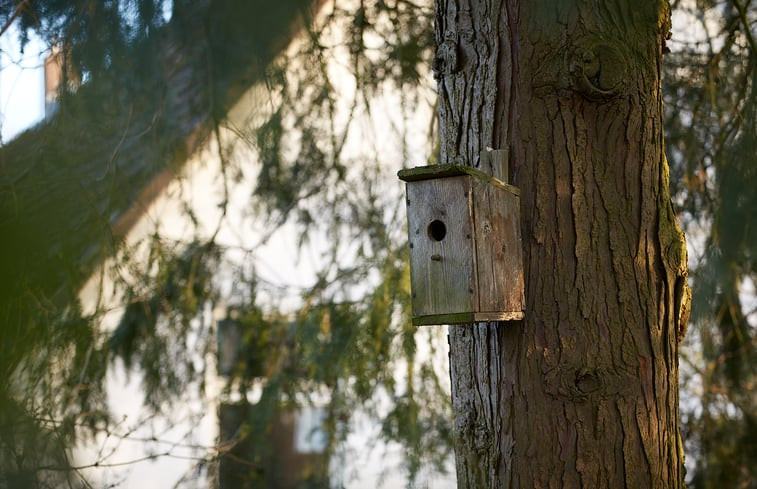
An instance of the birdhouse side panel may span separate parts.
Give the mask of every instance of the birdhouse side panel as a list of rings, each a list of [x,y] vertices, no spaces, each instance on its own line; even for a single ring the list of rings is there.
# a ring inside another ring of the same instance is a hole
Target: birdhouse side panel
[[[414,317],[472,312],[477,301],[474,275],[474,261],[471,218],[472,210],[471,196],[472,182],[469,176],[456,176],[407,183],[407,203],[411,274],[412,309]]]
[[[473,183],[474,193],[475,250],[477,266],[478,298],[478,309],[482,312],[495,312],[506,313],[510,319],[520,319],[525,308],[524,285],[520,228],[520,205],[519,196],[476,179]]]

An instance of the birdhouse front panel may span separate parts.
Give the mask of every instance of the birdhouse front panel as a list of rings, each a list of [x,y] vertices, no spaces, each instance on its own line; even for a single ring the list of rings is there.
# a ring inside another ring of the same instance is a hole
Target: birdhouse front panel
[[[413,316],[420,317],[444,314],[471,313],[475,310],[474,303],[476,299],[473,261],[471,205],[472,182],[466,175],[413,182],[407,189],[408,226],[411,272],[411,284]]]

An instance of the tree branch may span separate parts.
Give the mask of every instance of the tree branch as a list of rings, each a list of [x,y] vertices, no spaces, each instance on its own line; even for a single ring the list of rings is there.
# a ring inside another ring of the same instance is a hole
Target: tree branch
[[[14,12],[5,24],[0,31],[0,37],[8,30],[15,20],[21,14],[29,0],[24,0],[18,4]]]

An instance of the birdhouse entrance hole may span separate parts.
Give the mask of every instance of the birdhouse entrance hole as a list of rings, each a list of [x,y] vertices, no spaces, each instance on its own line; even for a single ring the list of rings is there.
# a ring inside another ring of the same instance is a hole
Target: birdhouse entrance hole
[[[434,220],[429,224],[428,229],[428,233],[429,237],[436,241],[442,241],[446,235],[447,231],[446,226],[442,221],[438,220]]]

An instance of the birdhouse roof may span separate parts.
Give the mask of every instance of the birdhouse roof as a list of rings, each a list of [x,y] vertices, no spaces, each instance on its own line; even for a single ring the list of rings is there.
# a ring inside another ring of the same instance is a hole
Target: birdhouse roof
[[[466,165],[458,164],[441,164],[427,166],[403,169],[398,172],[398,177],[405,182],[412,182],[440,178],[468,175],[483,180],[496,187],[509,192],[515,195],[520,195],[520,191],[518,188],[508,184],[480,170]]]

